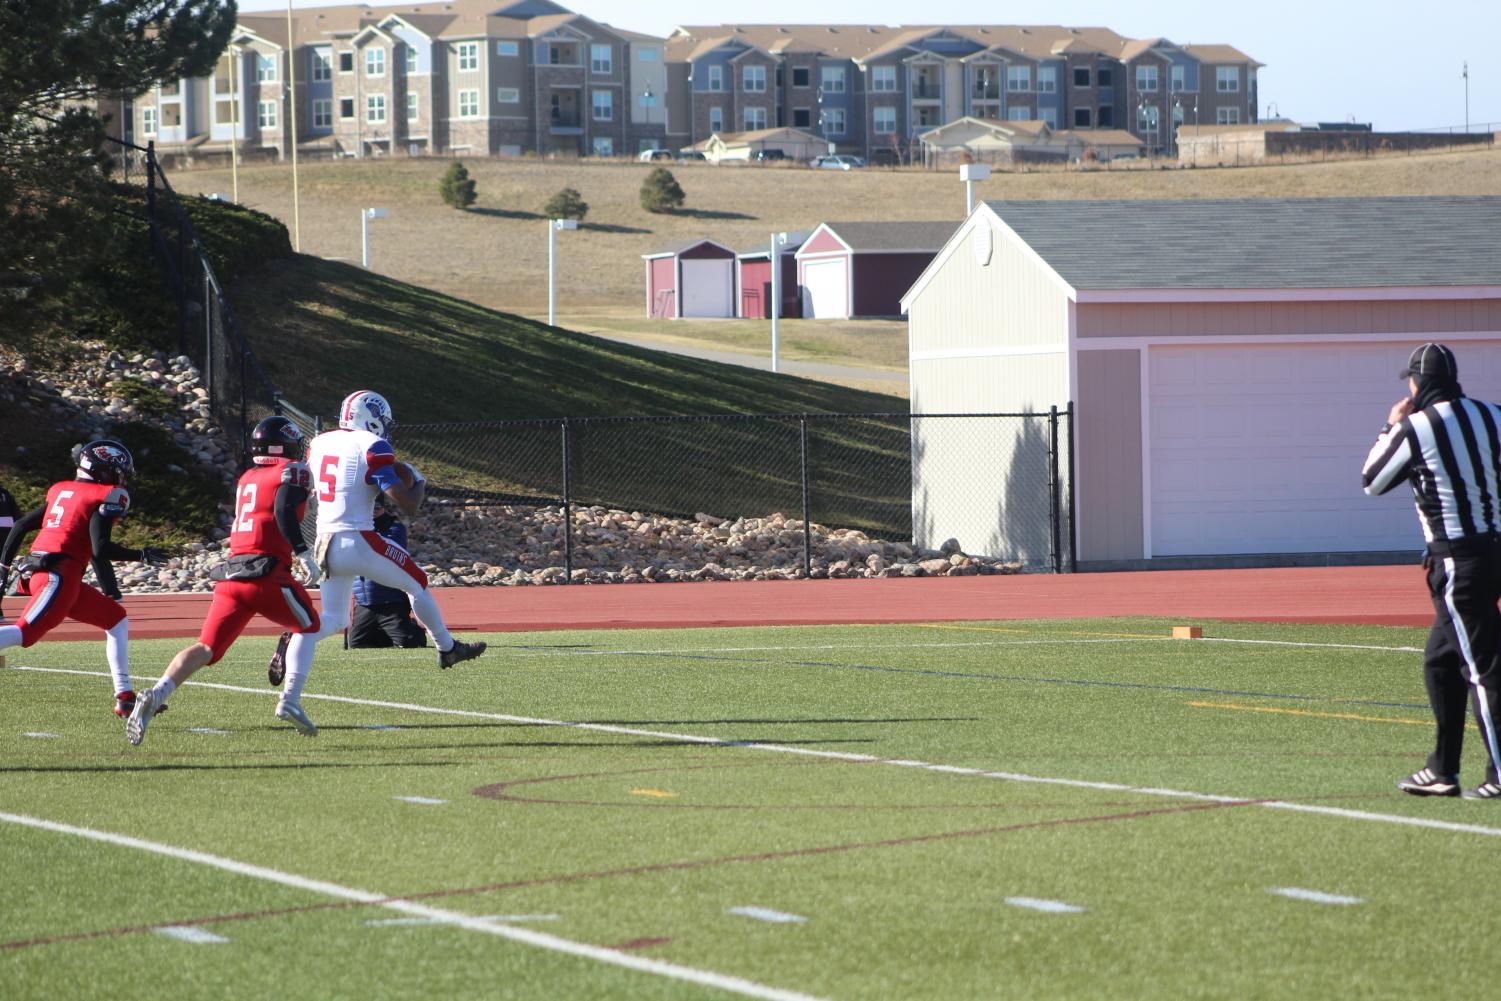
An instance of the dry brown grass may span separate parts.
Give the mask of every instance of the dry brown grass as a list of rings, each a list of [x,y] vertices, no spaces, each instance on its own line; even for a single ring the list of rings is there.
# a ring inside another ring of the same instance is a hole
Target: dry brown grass
[[[389,207],[392,217],[371,223],[371,269],[498,309],[535,315],[546,303],[546,234],[540,208],[547,198],[565,185],[577,188],[591,207],[585,229],[559,234],[559,307],[562,314],[645,310],[641,254],[681,240],[707,235],[738,248],[762,244],[772,231],[810,228],[820,221],[960,219],[965,193],[954,173],[872,169],[848,172],[791,168],[697,165],[672,168],[689,197],[687,213],[651,216],[639,207],[638,189],[650,165],[607,162],[473,159],[464,161],[478,184],[476,208],[462,213],[441,204],[436,186],[447,161],[396,159],[302,163],[301,170],[301,249],[308,254],[360,262],[359,207]],[[1471,152],[1389,156],[1355,161],[1224,169],[1122,170],[998,174],[978,190],[989,199],[1174,198],[1432,194],[1501,194],[1501,149]],[[292,223],[291,174],[288,165],[257,165],[240,169],[240,201]],[[180,170],[171,176],[179,191],[200,193],[230,191],[227,168]]]

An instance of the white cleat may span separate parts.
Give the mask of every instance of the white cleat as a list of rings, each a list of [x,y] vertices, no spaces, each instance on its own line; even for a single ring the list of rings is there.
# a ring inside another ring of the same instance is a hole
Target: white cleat
[[[275,713],[276,717],[293,724],[303,736],[313,737],[317,735],[318,729],[303,710],[299,703],[283,701],[278,703]]]
[[[133,747],[141,743],[148,725],[163,701],[153,688],[136,696],[133,709],[125,724],[127,739]]]

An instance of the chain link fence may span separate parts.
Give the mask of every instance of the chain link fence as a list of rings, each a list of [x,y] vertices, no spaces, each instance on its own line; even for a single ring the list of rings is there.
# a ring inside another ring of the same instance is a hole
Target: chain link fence
[[[481,574],[488,583],[531,575],[534,582],[771,576],[826,577],[1072,569],[1071,408],[1043,414],[915,415],[892,413],[557,419],[401,426],[396,432],[397,453],[420,468],[429,481],[428,515],[413,528],[414,549],[426,544],[447,553],[456,579]]]

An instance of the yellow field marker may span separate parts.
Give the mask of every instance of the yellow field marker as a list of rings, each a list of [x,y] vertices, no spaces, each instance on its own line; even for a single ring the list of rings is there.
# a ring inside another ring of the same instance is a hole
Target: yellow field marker
[[[1196,701],[1188,701],[1187,705],[1192,707],[1271,714],[1280,714],[1321,718],[1409,725],[1433,726],[1432,720],[1372,716],[1348,713],[1333,713],[1277,707],[1252,706],[1239,704]],[[1477,729],[1472,723],[1466,727],[1473,731]]]
[[[1171,635],[1173,639],[1199,639],[1203,638],[1203,632],[1202,627],[1187,625],[1176,625],[1172,627]]]
[[[676,798],[677,794],[673,792],[655,789],[638,788],[629,790],[632,795],[643,796],[657,798]]]

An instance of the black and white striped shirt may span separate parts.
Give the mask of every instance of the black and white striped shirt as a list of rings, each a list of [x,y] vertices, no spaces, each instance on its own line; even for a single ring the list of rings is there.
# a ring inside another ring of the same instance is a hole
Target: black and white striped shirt
[[[1438,402],[1401,420],[1378,438],[1363,468],[1364,492],[1373,496],[1384,494],[1405,480],[1411,481],[1426,543],[1449,542],[1501,532],[1501,422],[1501,407],[1463,397],[1451,402]]]

